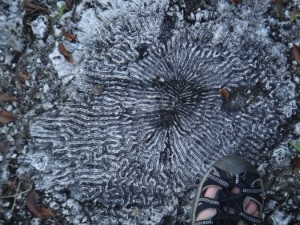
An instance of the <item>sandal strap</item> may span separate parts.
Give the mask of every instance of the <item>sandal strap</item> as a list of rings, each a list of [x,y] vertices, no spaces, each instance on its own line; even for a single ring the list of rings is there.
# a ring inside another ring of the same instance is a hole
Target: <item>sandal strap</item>
[[[214,221],[210,220],[203,220],[195,222],[195,225],[214,225]]]
[[[243,193],[248,194],[261,194],[263,192],[261,188],[244,188],[240,191]]]
[[[211,182],[209,183],[219,186],[223,186],[221,187],[227,188],[229,187],[229,183],[223,179],[219,177],[212,174],[210,174],[207,178],[206,182],[205,182],[204,181],[204,186],[207,186],[206,183],[207,182]]]
[[[208,175],[203,185],[204,189],[206,186],[213,185],[220,186],[224,188],[228,188],[230,186],[229,182],[225,179],[222,178],[224,177],[228,177],[226,172],[220,169],[216,168],[215,168],[220,175],[221,176],[217,176],[211,173]]]
[[[262,220],[258,217],[255,217],[248,214],[244,212],[244,209],[243,204],[246,198],[251,196],[247,194],[248,195],[246,195],[242,193],[240,194],[235,194],[227,191],[226,190],[224,194],[224,190],[220,190],[219,194],[220,202],[221,207],[228,207],[233,209],[235,213],[231,215],[234,215],[240,218],[236,221],[243,220],[248,225],[261,224]],[[255,195],[250,197],[256,197],[257,200],[257,196],[256,196]],[[228,195],[227,196],[227,197],[224,196]]]
[[[203,220],[195,222],[195,225],[214,225],[214,221],[210,220]]]
[[[196,214],[198,214],[202,211],[206,209],[211,208],[218,209],[220,206],[220,202],[218,200],[205,197],[201,197],[198,202],[198,205],[196,210]]]
[[[262,222],[262,220],[260,218],[252,216],[243,212],[240,212],[239,214],[243,219],[246,223],[248,225],[248,224],[250,225],[261,224]]]

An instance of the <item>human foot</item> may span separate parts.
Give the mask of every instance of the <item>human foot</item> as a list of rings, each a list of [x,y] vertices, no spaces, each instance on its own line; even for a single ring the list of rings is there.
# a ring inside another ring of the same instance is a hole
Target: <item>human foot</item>
[[[254,217],[259,217],[260,212],[259,207],[256,202],[248,198],[246,198],[243,204],[243,206],[245,213]],[[205,220],[209,219],[216,215],[217,211],[213,208],[209,208],[202,211],[198,214],[196,218],[196,222],[198,221]],[[204,192],[204,197],[212,199],[215,199],[218,191],[222,188],[218,186],[209,186]],[[236,194],[240,194],[240,189],[236,187],[234,187],[231,191],[231,192]],[[229,207],[227,209],[229,213],[233,214],[235,212]],[[245,225],[244,220],[243,222],[242,220],[238,222],[238,225]]]
[[[214,164],[208,171],[204,177],[198,189],[194,206],[192,224],[218,224],[223,225],[228,223],[234,225],[246,225],[260,224],[261,222],[260,218],[262,213],[263,198],[262,182],[257,171],[251,164],[241,157],[231,156],[225,156]]]

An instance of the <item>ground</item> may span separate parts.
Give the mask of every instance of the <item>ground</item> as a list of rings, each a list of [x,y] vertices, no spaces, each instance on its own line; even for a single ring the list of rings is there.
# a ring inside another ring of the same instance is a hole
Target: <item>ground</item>
[[[87,86],[77,87],[75,95],[72,80],[76,76],[69,71],[83,71],[71,65],[80,65],[80,52],[76,45],[85,46],[84,40],[78,40],[74,34],[81,19],[83,9],[97,8],[102,12],[118,11],[118,8],[112,9],[118,1],[51,1],[43,0],[15,2],[0,0],[0,7],[0,73],[0,152],[0,224],[146,224],[137,219],[130,222],[130,218],[136,218],[141,214],[138,205],[129,204],[122,208],[122,205],[106,206],[102,202],[84,201],[84,204],[73,195],[71,189],[61,190],[45,191],[37,175],[43,166],[44,161],[39,161],[48,152],[36,151],[39,147],[33,143],[38,132],[32,130],[36,125],[37,118],[45,118],[55,111],[60,112],[61,106],[66,105],[72,100],[87,102],[91,101],[82,90]],[[294,85],[294,99],[298,107],[299,101],[300,51],[297,46],[300,46],[300,2],[284,0],[262,1],[230,1],[204,0],[200,1],[186,0],[175,0],[156,6],[166,8],[166,15],[162,9],[160,12],[166,32],[159,36],[159,40],[168,40],[173,33],[168,31],[177,29],[175,20],[182,16],[181,26],[192,26],[219,18],[220,9],[216,5],[221,3],[235,12],[244,7],[250,9],[247,15],[263,19],[262,24],[266,31],[265,37],[274,43],[284,46],[282,54],[286,59],[286,65],[282,65],[290,75],[289,79]],[[266,193],[266,203],[264,211],[264,225],[300,225],[300,214],[298,207],[300,203],[300,181],[299,165],[293,161],[297,160],[297,152],[292,145],[300,136],[299,110],[297,109],[285,124],[276,140],[258,154],[249,154],[249,160],[258,167],[264,181]],[[152,217],[147,218],[149,224],[190,224],[189,205],[197,182],[173,198],[174,203]],[[93,207],[98,207],[103,215],[112,215],[111,217],[95,218],[88,212],[81,213],[80,210],[87,210]],[[98,84],[90,88],[94,96],[101,96],[105,86]],[[148,53],[146,46],[140,45],[138,59],[146,58]],[[173,119],[172,115],[165,113],[163,126],[169,126]],[[118,219],[118,213],[128,212],[131,216]],[[164,81],[158,77],[155,84],[160,87]],[[239,20],[247,22],[241,12]],[[281,95],[290,95],[289,91]]]

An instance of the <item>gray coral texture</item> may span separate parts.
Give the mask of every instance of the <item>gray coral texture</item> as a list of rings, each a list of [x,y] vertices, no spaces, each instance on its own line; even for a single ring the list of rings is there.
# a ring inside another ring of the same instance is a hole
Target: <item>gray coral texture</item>
[[[70,97],[65,103],[36,118],[30,125],[29,155],[33,160],[30,164],[33,168],[36,188],[48,192],[59,194],[67,190],[71,198],[81,203],[79,207],[87,210],[81,212],[83,218],[90,211],[93,215],[88,223],[103,222],[98,224],[161,224],[168,216],[174,223],[176,216],[175,207],[181,207],[185,215],[188,203],[179,206],[179,196],[189,199],[190,192],[210,164],[223,155],[231,154],[249,157],[258,156],[263,151],[276,145],[283,135],[285,126],[290,120],[296,109],[294,85],[290,80],[290,75],[285,66],[286,60],[282,53],[284,47],[272,41],[265,35],[263,25],[245,23],[235,15],[234,11],[227,10],[230,6],[222,1],[218,5],[220,15],[212,19],[197,21],[191,25],[184,21],[179,8],[169,8],[166,1],[114,1],[109,5],[102,4],[88,9],[83,2],[76,12],[79,21],[69,27],[76,27],[77,43],[65,43],[74,57],[74,64],[69,64],[55,47],[50,57],[59,77],[63,80]],[[229,97],[219,96],[219,89],[229,89]]]

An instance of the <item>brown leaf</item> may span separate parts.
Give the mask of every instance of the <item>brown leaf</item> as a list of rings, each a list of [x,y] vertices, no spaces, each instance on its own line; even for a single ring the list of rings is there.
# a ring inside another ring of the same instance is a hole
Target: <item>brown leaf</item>
[[[14,187],[15,183],[14,181],[10,180],[9,179],[6,183],[6,187],[10,189]]]
[[[73,34],[65,32],[64,34],[64,38],[69,41],[76,41],[76,36]]]
[[[58,46],[59,52],[63,55],[67,62],[72,63],[70,64],[74,63],[72,56],[67,50],[63,44],[61,43],[63,42],[59,42]]]
[[[300,168],[300,157],[295,157],[293,160],[293,170],[296,168]]]
[[[5,93],[0,94],[0,101],[7,102],[16,101],[17,100],[16,97],[11,94],[7,92]]]
[[[39,199],[39,195],[34,191],[33,191],[29,193],[26,198],[26,205],[31,212],[37,217],[39,218],[43,218],[44,217],[49,218],[53,216],[53,213],[49,208],[41,207],[39,203],[38,204]]]
[[[272,0],[272,3],[277,4],[283,5],[287,3],[289,1],[285,0]]]
[[[48,8],[46,8],[34,3],[31,3],[30,0],[25,0],[23,3],[23,7],[26,13],[39,13],[50,14],[50,12]]]
[[[65,1],[68,8],[69,9],[71,9],[73,5],[73,0],[67,0]]]
[[[225,101],[227,101],[229,99],[230,95],[230,90],[227,88],[220,88],[218,91],[219,95],[222,96]]]
[[[295,60],[300,64],[300,48],[296,45],[294,44],[292,48],[292,53]]]
[[[23,72],[19,72],[17,75],[18,80],[22,82],[26,82],[25,81],[30,79],[30,76],[27,74]]]
[[[16,117],[12,114],[10,112],[4,111],[0,111],[0,124],[6,124],[8,123],[16,120]]]
[[[4,198],[5,197],[9,197],[15,194],[16,192],[16,190],[18,182],[16,178],[11,178],[13,179],[10,179],[7,181],[6,182],[4,187],[6,187],[2,190],[4,190],[2,194]]]
[[[230,3],[237,4],[241,2],[241,0],[229,0]]]

